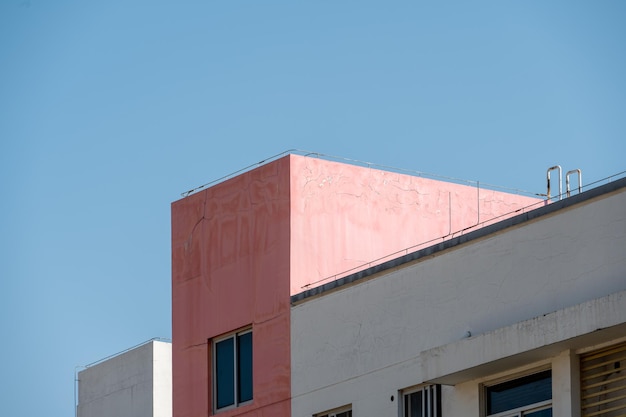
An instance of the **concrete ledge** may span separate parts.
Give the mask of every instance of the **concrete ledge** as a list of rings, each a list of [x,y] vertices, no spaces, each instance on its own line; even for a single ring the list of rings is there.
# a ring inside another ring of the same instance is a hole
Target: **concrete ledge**
[[[425,382],[452,385],[528,364],[557,355],[565,349],[578,349],[626,336],[626,290],[570,307],[483,334],[421,352],[420,357]]]

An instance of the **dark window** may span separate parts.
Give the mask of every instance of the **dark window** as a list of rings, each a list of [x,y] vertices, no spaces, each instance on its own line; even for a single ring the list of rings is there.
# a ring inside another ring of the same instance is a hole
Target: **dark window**
[[[214,383],[215,409],[217,410],[232,406],[238,406],[253,399],[252,371],[253,367],[252,356],[252,332],[248,330],[214,342]]]
[[[403,393],[403,417],[441,417],[441,385],[431,385],[421,387],[415,390],[405,390]]]
[[[216,389],[216,408],[222,408],[234,404],[235,397],[234,396],[235,366],[234,355],[234,337],[215,343],[215,359],[216,375],[215,379]]]
[[[252,400],[252,332],[248,332],[237,336],[238,344],[237,342],[238,366],[238,402],[240,403]]]
[[[510,415],[520,415],[537,417],[552,416],[552,411],[550,402],[552,398],[552,386],[551,371],[548,370],[488,387],[486,389],[486,401],[487,415],[497,414],[506,411],[513,410],[520,411]]]

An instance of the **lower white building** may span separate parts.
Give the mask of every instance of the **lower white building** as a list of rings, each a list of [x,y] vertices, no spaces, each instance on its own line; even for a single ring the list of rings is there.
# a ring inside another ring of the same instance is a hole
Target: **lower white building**
[[[295,295],[291,299],[291,415],[301,417],[363,417],[394,416],[407,417],[582,416],[613,417],[626,415],[626,179],[621,179],[489,226]]]
[[[152,340],[138,346],[88,366],[77,374],[78,397],[77,412],[77,417],[172,417],[172,378],[171,343],[157,340]]]

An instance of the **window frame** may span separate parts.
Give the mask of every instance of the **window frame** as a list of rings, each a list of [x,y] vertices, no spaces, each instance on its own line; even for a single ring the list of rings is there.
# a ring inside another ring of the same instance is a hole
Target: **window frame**
[[[240,337],[249,334],[253,337],[252,327],[246,327],[231,333],[211,339],[211,349],[212,353],[211,364],[211,377],[212,409],[214,414],[220,412],[237,408],[252,403],[254,398],[253,379],[254,371],[254,348],[253,339],[251,340],[250,355],[251,378],[250,382],[251,386],[250,400],[240,401],[240,386],[239,382],[240,377],[239,373],[240,367],[239,348]],[[233,359],[233,403],[218,408],[218,377],[217,373],[218,367],[218,358],[217,345],[222,342],[226,341],[232,339],[233,341],[232,351]]]
[[[487,417],[522,417],[530,413],[536,412],[552,408],[552,399],[532,404],[514,409],[504,411],[494,414],[487,415]]]
[[[341,414],[347,412],[351,413],[347,417],[352,417],[352,405],[350,404],[348,405],[347,405],[332,409],[331,410],[315,414],[313,417],[336,417]]]
[[[518,407],[498,412],[499,413],[488,414],[488,392],[489,388],[502,384],[507,383],[549,371],[551,385],[553,381],[552,369],[549,367],[544,367],[522,373],[518,373],[484,383],[480,385],[481,391],[481,417],[522,417],[530,413],[553,408],[553,391],[551,386],[550,399],[528,404]]]
[[[400,401],[399,402],[400,411],[399,415],[402,417],[410,417],[410,408],[407,407],[407,400],[411,395],[419,393],[422,398],[422,407],[423,417],[442,417],[442,404],[441,385],[437,384],[425,384],[401,390],[399,394]]]

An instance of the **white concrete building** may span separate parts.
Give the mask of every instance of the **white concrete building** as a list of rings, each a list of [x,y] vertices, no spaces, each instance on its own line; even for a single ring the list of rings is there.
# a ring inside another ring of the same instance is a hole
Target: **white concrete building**
[[[152,340],[114,356],[88,366],[77,375],[78,393],[77,417],[172,417],[172,378],[171,343],[157,340]]]
[[[295,417],[328,416],[346,417],[411,416],[469,417],[504,416],[614,417],[626,415],[626,178],[593,189],[365,270],[291,296],[291,415]]]

